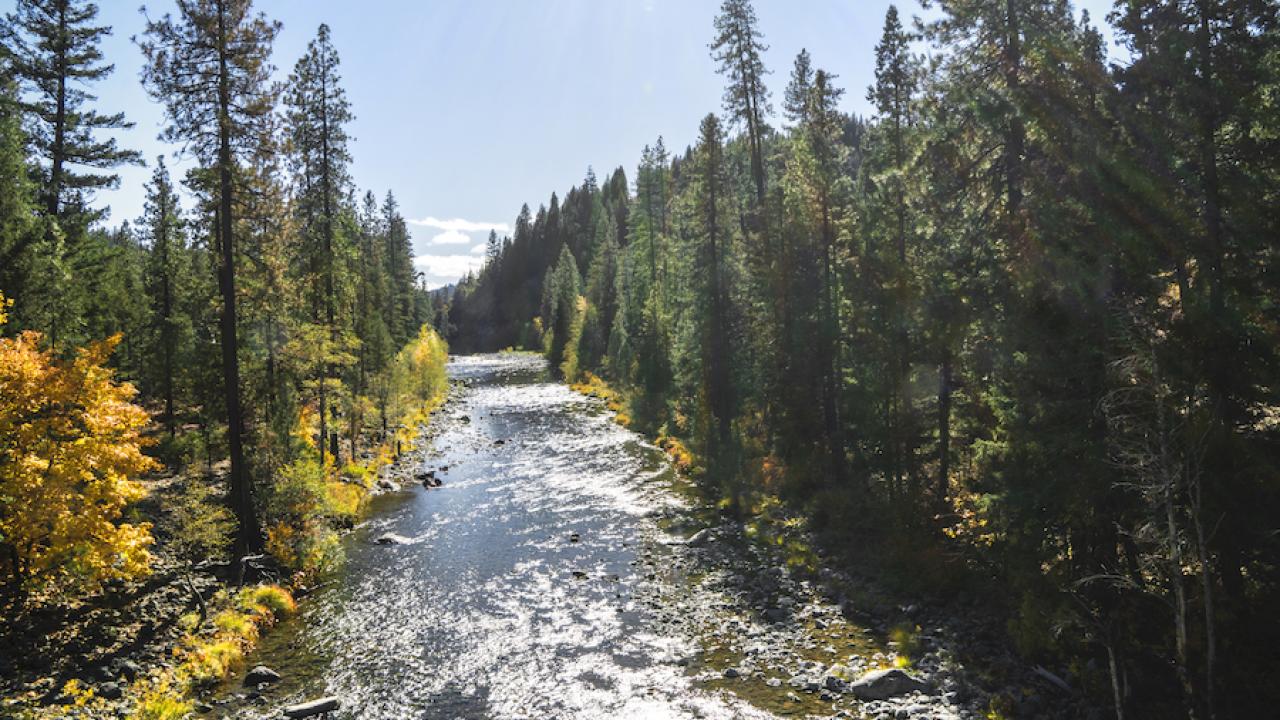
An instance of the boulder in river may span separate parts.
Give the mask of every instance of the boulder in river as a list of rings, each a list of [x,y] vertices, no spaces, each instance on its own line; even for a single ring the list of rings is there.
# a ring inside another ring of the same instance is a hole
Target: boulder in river
[[[338,698],[333,696],[328,696],[311,701],[285,707],[283,711],[286,718],[305,718],[339,709],[340,704]]]
[[[282,678],[277,672],[266,666],[262,665],[257,665],[248,671],[244,680],[244,685],[251,686],[267,683],[273,683],[278,681]]]
[[[375,538],[374,542],[381,545],[403,545],[411,543],[410,539],[395,533],[387,532]]]
[[[907,693],[926,690],[928,686],[923,682],[915,678],[898,668],[888,668],[867,673],[848,686],[847,691],[863,700],[882,700]]]

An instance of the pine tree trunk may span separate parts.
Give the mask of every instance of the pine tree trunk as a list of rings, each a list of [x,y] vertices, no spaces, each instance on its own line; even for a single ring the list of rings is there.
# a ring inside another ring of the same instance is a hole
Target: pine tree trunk
[[[835,346],[838,333],[834,304],[835,287],[833,267],[834,239],[828,197],[822,197],[823,283],[823,324],[821,344],[823,421],[832,476],[838,484],[845,480],[844,449],[840,431],[837,404],[837,375]]]
[[[221,337],[224,390],[228,427],[228,441],[231,467],[230,478],[231,503],[238,522],[235,550],[237,557],[242,557],[257,549],[260,541],[259,530],[244,451],[245,426],[240,399],[233,229],[233,188],[230,116],[231,102],[227,45],[226,10],[223,2],[218,2],[219,82],[219,138],[218,161],[219,190],[218,235],[222,261],[219,276],[219,284],[223,302],[220,332]]]
[[[165,243],[166,253],[164,274],[162,278],[163,287],[162,294],[162,321],[165,332],[162,351],[164,380],[163,390],[165,407],[164,414],[164,421],[170,440],[174,441],[176,434],[174,389],[174,351],[175,341],[172,322],[173,314],[171,284],[169,275],[167,251],[168,247],[168,239]]]
[[[322,68],[322,74],[320,98],[321,128],[321,189],[323,193],[324,252],[325,272],[325,317],[329,333],[330,352],[335,351],[337,344],[337,332],[335,302],[335,265],[333,251],[333,233],[334,211],[332,205],[333,191],[331,177],[329,138],[328,95],[327,69]],[[330,452],[336,467],[340,461],[337,434],[341,431],[336,429],[332,438],[325,434],[322,429],[322,437],[330,444]],[[333,374],[333,366],[326,361],[322,388]],[[321,420],[324,428],[324,393],[322,390],[322,403]]]
[[[1194,487],[1190,488],[1192,520],[1196,537],[1196,548],[1199,560],[1205,640],[1205,676],[1204,699],[1208,720],[1214,720],[1217,715],[1215,688],[1217,680],[1216,671],[1217,635],[1214,600],[1213,575],[1213,562],[1204,525],[1202,511],[1202,487],[1198,477],[1191,481]]]
[[[67,88],[67,48],[63,45],[58,45],[56,65],[57,71],[56,109],[54,120],[53,145],[51,149],[49,187],[46,201],[48,218],[52,220],[57,219],[60,212],[60,197],[63,183],[64,163],[66,158]],[[64,1],[58,5],[58,26],[60,39],[66,39],[68,32],[66,15],[67,7]],[[51,226],[47,226],[52,233]]]
[[[939,445],[938,454],[939,469],[936,492],[936,501],[940,511],[945,512],[948,504],[949,484],[952,387],[952,355],[950,347],[946,347],[943,351],[942,359],[939,369],[938,424]]]

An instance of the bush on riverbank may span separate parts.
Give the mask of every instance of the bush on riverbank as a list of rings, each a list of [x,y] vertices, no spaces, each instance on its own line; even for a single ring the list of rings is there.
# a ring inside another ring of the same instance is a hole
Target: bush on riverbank
[[[331,454],[325,453],[323,460],[316,444],[318,413],[314,407],[303,406],[293,432],[295,458],[279,469],[265,502],[266,548],[280,565],[293,573],[295,584],[335,567],[340,560],[339,530],[353,526],[363,512],[370,492],[382,469],[396,460],[396,453],[415,442],[420,426],[427,422],[430,411],[444,401],[448,388],[447,372],[448,346],[430,326],[423,326],[414,340],[404,347],[370,385],[379,396],[359,399],[362,404],[382,407],[389,431],[384,434],[379,427],[360,427],[355,435],[378,438],[361,456],[338,468]]]
[[[133,403],[135,392],[131,384],[119,382],[106,364],[121,335],[79,349],[72,358],[64,358],[47,348],[44,336],[29,330],[11,338],[0,338],[0,565],[10,596],[21,601],[51,600],[96,590],[103,581],[144,576],[150,569],[150,523],[121,522],[125,507],[147,494],[136,478],[156,465],[142,453],[147,412]],[[0,293],[0,330],[6,325],[9,302]]]

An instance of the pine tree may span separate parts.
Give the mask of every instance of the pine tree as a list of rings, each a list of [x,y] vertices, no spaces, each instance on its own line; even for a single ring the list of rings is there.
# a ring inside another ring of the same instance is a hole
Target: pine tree
[[[879,122],[876,129],[879,142],[872,145],[872,152],[878,155],[870,170],[877,175],[873,183],[878,202],[886,206],[891,220],[890,232],[895,250],[892,275],[895,280],[890,312],[894,348],[889,370],[892,376],[889,405],[893,408],[888,418],[891,468],[895,486],[899,486],[903,477],[907,478],[907,497],[909,502],[919,502],[919,480],[915,457],[916,448],[914,412],[910,377],[913,358],[910,343],[913,319],[914,287],[913,269],[908,258],[908,239],[911,234],[906,182],[909,171],[909,146],[914,118],[913,102],[918,82],[919,64],[910,51],[911,36],[903,30],[896,6],[891,5],[886,14],[882,37],[876,47],[875,84],[868,90],[867,99],[875,105]]]
[[[29,175],[25,152],[26,142],[16,85],[6,74],[7,66],[0,60],[0,259],[0,292],[11,298],[23,298],[25,304],[16,309],[14,318],[21,318],[33,294],[23,281],[28,278],[32,258],[23,249],[29,249],[38,231],[32,219],[37,190]]]
[[[158,20],[148,20],[141,47],[147,61],[142,79],[150,94],[165,105],[170,122],[162,137],[183,144],[216,178],[216,237],[220,260],[218,281],[223,304],[220,327],[223,373],[223,393],[226,407],[231,466],[231,497],[238,524],[235,552],[241,556],[260,545],[261,540],[245,453],[245,420],[241,403],[240,367],[236,303],[236,179],[238,162],[260,142],[274,106],[275,89],[270,82],[270,50],[281,25],[251,13],[251,0],[178,0],[178,18],[167,15]]]
[[[178,198],[162,156],[158,158],[148,190],[144,217],[139,223],[144,237],[149,241],[149,256],[146,287],[150,301],[152,370],[148,374],[150,392],[162,399],[164,408],[161,420],[172,442],[176,436],[179,369],[189,357],[191,326],[190,318],[184,315],[182,294],[189,291],[190,267]]]
[[[710,113],[701,123],[697,159],[698,204],[702,235],[705,240],[699,252],[699,273],[702,277],[706,306],[706,316],[702,350],[703,384],[712,422],[715,427],[713,453],[723,452],[729,443],[735,404],[730,369],[729,291],[725,257],[728,245],[725,219],[721,207],[728,195],[723,156],[723,138],[719,118]]]
[[[833,76],[824,70],[816,70],[807,100],[807,124],[797,129],[799,137],[794,146],[789,168],[801,223],[816,235],[819,282],[815,283],[817,319],[815,346],[816,371],[820,380],[819,394],[822,413],[822,429],[831,473],[838,481],[845,477],[845,451],[838,408],[839,381],[838,352],[840,329],[838,309],[840,290],[838,280],[838,240],[840,176],[843,167],[841,139],[842,121],[837,105],[843,91],[832,84]]]
[[[339,57],[331,42],[329,26],[322,24],[290,77],[285,102],[288,109],[289,131],[299,189],[298,203],[304,237],[309,241],[317,311],[313,321],[327,328],[329,345],[335,347],[339,344],[338,289],[343,269],[338,266],[347,254],[339,245],[347,242],[339,233],[343,198],[347,196],[350,182],[347,167],[351,159],[345,125],[354,120],[338,71]],[[328,425],[331,413],[330,389],[335,390],[334,367],[326,364],[320,368],[319,393],[320,460],[323,465],[326,451],[338,458],[338,434],[329,432]]]
[[[34,131],[32,141],[43,171],[41,197],[47,218],[62,220],[67,195],[117,185],[119,176],[109,172],[97,172],[140,161],[138,152],[119,148],[116,139],[95,137],[98,132],[132,128],[122,113],[102,114],[86,106],[97,98],[84,87],[111,74],[115,66],[103,64],[99,43],[112,29],[94,24],[98,11],[96,4],[82,0],[18,0],[15,13],[8,14],[0,40],[8,45],[13,71],[33,97],[26,104]]]
[[[385,242],[381,211],[374,193],[369,190],[364,196],[359,214],[358,283],[356,297],[357,302],[355,328],[359,339],[358,376],[353,392],[358,395],[367,392],[373,382],[381,378],[381,372],[386,366],[393,354],[392,342],[388,328],[386,311],[389,295]],[[385,394],[378,394],[382,434],[387,432],[386,399]]]
[[[411,241],[404,218],[400,214],[398,204],[390,190],[386,195],[382,209],[386,270],[389,281],[389,293],[386,309],[386,325],[391,335],[393,347],[401,347],[417,334],[413,325],[414,309],[414,288],[415,274]]]
[[[766,173],[763,156],[763,139],[768,130],[766,118],[772,111],[769,102],[769,92],[764,81],[766,72],[760,55],[769,49],[763,42],[751,0],[724,0],[715,22],[717,35],[711,46],[712,56],[720,65],[718,71],[730,80],[724,94],[724,109],[733,119],[746,125],[751,161],[751,173],[754,184],[756,209],[763,209],[766,195]]]
[[[567,246],[562,244],[557,264],[549,270],[546,282],[549,310],[546,321],[547,335],[547,354],[548,362],[555,372],[560,373],[570,347],[570,330],[575,320],[577,312],[577,301],[581,281],[577,264]]]
[[[802,49],[796,56],[789,82],[785,90],[784,103],[784,113],[788,120],[797,125],[803,126],[808,122],[809,99],[813,81],[813,70],[809,53],[806,49]]]

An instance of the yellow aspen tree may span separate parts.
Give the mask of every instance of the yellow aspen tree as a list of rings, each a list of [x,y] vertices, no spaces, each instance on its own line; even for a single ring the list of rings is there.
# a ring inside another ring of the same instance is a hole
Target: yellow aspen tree
[[[150,524],[119,522],[125,507],[146,494],[135,478],[155,465],[142,451],[144,440],[141,433],[149,418],[144,410],[131,402],[136,392],[130,384],[114,382],[113,371],[104,365],[121,336],[81,348],[73,359],[62,359],[41,346],[43,336],[31,330],[0,340],[0,564],[15,591],[24,593],[92,586],[106,579],[136,577],[149,569]],[[7,303],[0,295],[0,326]]]

